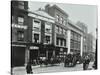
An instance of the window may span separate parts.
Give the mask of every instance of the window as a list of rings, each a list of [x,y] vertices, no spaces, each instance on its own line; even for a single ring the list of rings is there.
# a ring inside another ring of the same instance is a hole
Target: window
[[[63,41],[64,40],[60,39],[61,43],[61,46],[63,46]]]
[[[37,43],[39,42],[39,34],[34,33],[34,42]]]
[[[59,15],[56,15],[56,21],[59,22]]]
[[[66,25],[66,21],[64,19],[63,21],[63,25]]]
[[[24,1],[18,1],[19,5],[20,10],[21,9],[24,9]]]
[[[20,41],[24,41],[24,32],[22,31],[17,31],[17,40]]]
[[[56,31],[58,34],[59,30],[59,27],[57,25],[56,27]]]
[[[59,33],[62,34],[63,34],[63,29],[59,27]]]
[[[59,45],[59,38],[56,38],[56,45]]]
[[[66,40],[64,38],[64,46],[66,46]]]
[[[74,42],[75,41],[71,40],[71,47],[73,50],[74,46]]]
[[[36,31],[40,31],[41,26],[40,21],[36,20],[33,20],[33,30]]]
[[[71,39],[74,39],[74,34],[75,33],[71,32]]]
[[[51,33],[52,29],[52,25],[49,23],[45,23],[45,32],[50,33]]]
[[[63,34],[66,35],[67,33],[65,29],[63,29]]]
[[[45,39],[46,43],[50,43],[50,36],[45,36]]]
[[[78,38],[78,41],[81,41],[81,36],[79,34]]]
[[[61,24],[63,24],[63,17],[61,17]]]
[[[18,23],[19,25],[23,25],[24,23],[24,18],[22,17],[18,17]]]

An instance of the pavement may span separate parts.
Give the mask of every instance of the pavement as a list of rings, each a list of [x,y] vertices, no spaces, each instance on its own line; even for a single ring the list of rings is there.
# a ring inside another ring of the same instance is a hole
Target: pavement
[[[83,69],[83,64],[78,64],[74,67],[64,67],[64,63],[60,63],[62,64],[58,64],[51,66],[47,66],[49,67],[44,66],[44,65],[40,67],[40,65],[34,66],[32,66],[33,75],[34,74],[45,73],[58,72],[64,72],[77,71],[82,71]],[[23,75],[27,74],[26,71],[25,66],[21,66],[23,67],[14,67],[13,70],[13,74],[11,75]],[[93,64],[93,62],[90,62],[88,70],[93,70],[92,66]]]

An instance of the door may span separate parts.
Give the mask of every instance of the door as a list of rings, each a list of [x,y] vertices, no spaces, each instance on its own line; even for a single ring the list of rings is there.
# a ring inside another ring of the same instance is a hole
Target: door
[[[13,46],[11,50],[11,65],[14,66],[24,66],[25,62],[25,47],[19,47]]]

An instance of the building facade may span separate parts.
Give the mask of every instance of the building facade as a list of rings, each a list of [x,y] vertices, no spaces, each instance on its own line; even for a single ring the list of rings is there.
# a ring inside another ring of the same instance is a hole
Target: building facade
[[[28,14],[28,18],[29,32],[28,31],[31,43],[30,48],[29,46],[30,52],[30,60],[33,61],[31,60],[36,60],[37,62],[38,57],[46,57],[48,59],[52,57],[53,55],[54,46],[53,45],[53,34],[52,36],[53,32],[52,31],[54,22],[54,18],[52,17],[43,10],[41,9],[38,10],[33,12],[31,12]]]
[[[83,54],[86,53],[87,53],[88,49],[88,38],[87,33],[88,35],[88,29],[86,25],[87,24],[85,24],[82,22],[79,21],[75,24],[78,25],[80,27],[83,32]]]
[[[37,11],[28,11],[28,2],[26,1],[12,1],[11,4],[11,40],[11,60],[12,66],[21,66],[27,64],[30,60],[31,62],[35,61],[38,62],[38,58],[41,57],[47,57],[45,58],[49,60],[53,57],[58,57],[63,62],[66,55],[66,54],[71,53],[77,53],[82,56],[85,44],[84,43],[84,34],[85,32],[78,26],[70,20],[68,19],[69,15],[56,5],[50,6],[48,3],[45,7],[45,9],[41,9],[40,7]]]
[[[67,39],[68,35],[67,37],[67,33],[68,27],[67,29],[68,21],[67,23],[68,15],[67,13],[66,13],[61,9],[57,6],[56,5],[50,6],[49,4],[45,6],[45,11],[53,17],[55,18],[55,23],[53,27],[54,29],[53,30],[54,34],[53,32],[54,38],[53,36],[54,41],[53,44],[55,45],[55,49],[54,54],[57,58],[58,57],[62,58],[62,61],[63,59],[67,53],[68,52],[67,41],[68,37]]]
[[[83,49],[83,32],[77,25],[73,23],[68,19],[69,15],[62,10],[62,9],[55,5],[51,6],[48,4],[45,6],[45,11],[53,17],[55,18],[55,23],[53,29],[54,27],[54,38],[55,52],[55,56],[58,56],[62,58],[63,60],[65,56],[67,53],[75,52],[73,53],[80,53],[78,54],[82,55]]]
[[[25,57],[26,59],[27,46],[28,38],[27,34],[28,26],[27,20],[28,14],[27,9],[28,11],[28,2],[26,1],[11,1],[11,66],[21,66],[25,64],[26,60]]]

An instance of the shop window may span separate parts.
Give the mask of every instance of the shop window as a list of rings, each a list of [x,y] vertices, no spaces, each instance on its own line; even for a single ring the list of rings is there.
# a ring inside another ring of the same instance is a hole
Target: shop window
[[[18,23],[19,25],[23,25],[24,23],[24,17],[18,17]]]
[[[20,41],[24,41],[24,32],[22,31],[17,31],[17,40]]]
[[[39,41],[39,34],[36,34],[35,32],[34,37],[34,43],[38,43]]]

